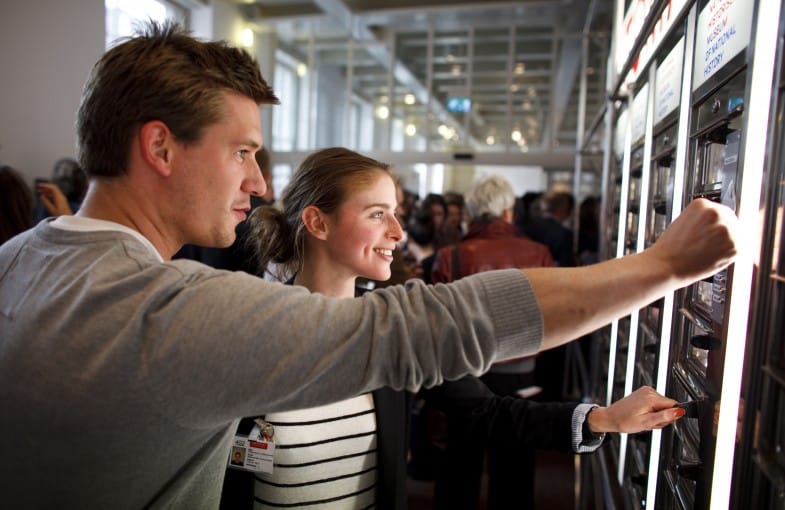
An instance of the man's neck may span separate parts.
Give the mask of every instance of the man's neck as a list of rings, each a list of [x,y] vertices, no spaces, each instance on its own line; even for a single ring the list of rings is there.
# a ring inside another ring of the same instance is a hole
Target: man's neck
[[[106,179],[92,179],[85,198],[76,216],[78,216],[114,222],[136,231],[149,240],[164,260],[170,260],[175,253],[182,247],[182,243],[173,242],[171,238],[158,226],[160,222],[156,222],[154,216],[148,211],[156,211],[150,204],[150,198],[138,193],[121,178]]]

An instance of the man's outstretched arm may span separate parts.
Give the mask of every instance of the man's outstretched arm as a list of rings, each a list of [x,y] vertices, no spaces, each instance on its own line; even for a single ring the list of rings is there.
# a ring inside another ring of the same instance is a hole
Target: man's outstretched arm
[[[731,209],[704,199],[697,199],[688,205],[654,245],[640,253],[610,260],[588,266],[573,268],[534,268],[522,270],[531,283],[542,313],[544,328],[542,350],[555,347],[593,331],[648,304],[669,292],[709,276],[729,265],[737,254],[736,237],[738,233],[738,221]]]

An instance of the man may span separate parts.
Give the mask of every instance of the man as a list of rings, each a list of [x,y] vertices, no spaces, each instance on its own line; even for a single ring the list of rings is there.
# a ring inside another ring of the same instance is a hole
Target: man
[[[224,248],[234,242],[236,225],[245,219],[252,195],[263,195],[266,189],[253,155],[263,145],[258,106],[278,101],[260,74],[258,64],[247,53],[220,42],[202,42],[182,34],[176,27],[151,24],[144,33],[110,49],[96,64],[86,84],[77,118],[79,160],[90,181],[88,193],[77,215],[46,221],[0,246],[0,452],[0,493],[7,507],[94,508],[216,508],[237,418],[325,404],[385,386],[410,389],[485,371],[494,362],[528,354],[569,341],[655,299],[670,290],[710,275],[730,263],[735,254],[732,211],[702,200],[690,205],[653,247],[642,254],[578,269],[507,270],[468,277],[451,285],[430,287],[414,282],[369,293],[359,299],[336,299],[267,281],[243,272],[220,271],[190,260],[169,260],[186,243]],[[651,406],[643,399],[631,411],[642,429],[670,423],[680,414],[669,406]],[[389,257],[397,239],[393,236],[367,256]],[[609,422],[615,418],[600,407],[589,414],[589,422]]]

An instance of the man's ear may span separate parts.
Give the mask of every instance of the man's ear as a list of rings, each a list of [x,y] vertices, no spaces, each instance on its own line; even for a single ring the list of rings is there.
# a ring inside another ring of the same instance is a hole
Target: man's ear
[[[145,162],[158,171],[160,175],[167,176],[171,174],[172,162],[174,154],[175,138],[165,123],[159,120],[153,120],[142,125],[139,132],[139,143],[142,156]]]
[[[314,237],[321,240],[325,240],[328,232],[328,227],[325,215],[317,206],[308,206],[303,211],[301,217],[305,227],[310,234]]]

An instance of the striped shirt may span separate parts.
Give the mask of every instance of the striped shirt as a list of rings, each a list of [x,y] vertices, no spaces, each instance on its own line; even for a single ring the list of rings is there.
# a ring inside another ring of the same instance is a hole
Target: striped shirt
[[[370,393],[332,404],[303,410],[268,414],[264,419],[274,427],[275,452],[273,474],[255,473],[255,510],[270,508],[319,508],[362,509],[374,507],[377,475],[376,436],[376,422],[372,395]]]

